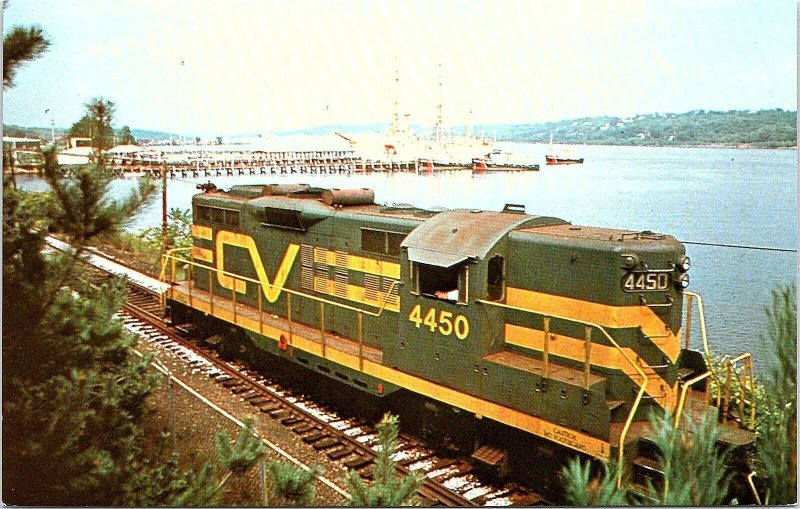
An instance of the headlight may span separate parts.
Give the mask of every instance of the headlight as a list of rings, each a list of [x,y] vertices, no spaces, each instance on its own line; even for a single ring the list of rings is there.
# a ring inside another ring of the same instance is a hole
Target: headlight
[[[688,271],[691,265],[691,262],[689,257],[688,256],[684,256],[679,265],[679,271],[680,269],[683,273],[684,272]]]
[[[690,282],[688,274],[683,274],[678,278],[677,282],[683,290],[689,286],[689,282]]]
[[[622,255],[622,259],[624,267],[627,268],[633,268],[638,264],[638,260],[636,256],[634,255]]]

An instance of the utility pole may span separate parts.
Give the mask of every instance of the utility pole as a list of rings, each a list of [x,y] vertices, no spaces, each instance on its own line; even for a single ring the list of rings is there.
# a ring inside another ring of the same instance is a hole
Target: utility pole
[[[54,148],[55,146],[55,142],[54,125],[54,121],[52,113],[51,113],[49,108],[45,110],[45,114],[46,114],[50,113],[50,117],[51,135],[51,142]]]
[[[166,253],[168,246],[168,227],[167,204],[167,198],[166,161],[162,159],[161,174],[162,198],[162,248],[161,253],[163,257]]]
[[[436,108],[437,113],[436,118],[434,132],[434,138],[437,146],[441,144],[442,140],[443,121],[442,110],[442,103],[443,99],[442,92],[442,66],[440,63],[438,67],[439,73],[439,101]]]

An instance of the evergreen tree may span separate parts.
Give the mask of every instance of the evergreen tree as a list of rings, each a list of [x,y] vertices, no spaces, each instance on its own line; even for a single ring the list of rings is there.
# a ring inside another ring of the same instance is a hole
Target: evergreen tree
[[[797,305],[796,286],[790,285],[773,291],[771,308],[767,308],[768,322],[767,336],[763,341],[771,350],[770,367],[764,386],[763,408],[759,412],[757,450],[760,467],[757,471],[766,473],[766,492],[761,502],[773,505],[797,503],[797,421]]]
[[[126,125],[121,128],[117,137],[118,139],[117,141],[119,145],[136,145],[136,140],[132,134],[130,128]]]
[[[372,484],[367,485],[357,472],[352,471],[344,478],[344,482],[352,497],[351,502],[352,506],[367,506],[372,507],[409,505],[424,480],[418,473],[414,472],[404,478],[398,477],[395,472],[395,463],[391,458],[397,448],[398,426],[398,418],[387,413],[376,427],[378,435],[379,448],[374,468]]]
[[[148,369],[149,358],[140,359],[129,354],[135,340],[124,332],[121,322],[113,317],[124,299],[124,282],[116,279],[96,289],[75,280],[76,264],[82,250],[91,243],[119,230],[155,191],[151,182],[143,180],[135,193],[116,201],[107,197],[111,176],[100,164],[67,174],[57,166],[53,150],[47,152],[45,175],[52,188],[48,199],[38,196],[33,201],[8,186],[4,186],[3,215],[3,371],[3,485],[6,503],[25,505],[144,505],[194,502],[207,495],[201,483],[210,474],[206,468],[197,475],[177,471],[175,457],[158,464],[148,459],[142,447],[143,432],[138,422],[151,411],[145,400],[157,381],[155,373]],[[47,229],[60,231],[77,249],[65,254],[43,254]]]
[[[618,465],[609,466],[606,462],[602,464],[602,474],[595,478],[591,478],[591,460],[584,463],[577,457],[571,460],[568,465],[562,468],[562,476],[565,480],[565,497],[570,505],[581,506],[619,506],[628,505],[627,490],[624,486],[618,488],[616,482]]]
[[[6,297],[3,301],[3,371],[4,459],[3,480],[7,503],[43,505],[93,505],[123,502],[135,465],[130,459],[142,456],[138,444],[142,434],[136,423],[147,411],[144,400],[156,381],[147,369],[147,362],[129,355],[134,340],[123,331],[121,322],[113,318],[123,300],[123,283],[118,280],[97,289],[72,281],[77,253],[44,257],[42,220],[21,207],[21,196],[6,186],[4,190],[3,286]],[[148,193],[126,201],[122,207],[93,200],[92,185],[60,184],[53,194],[54,223],[64,225],[71,204],[75,224],[70,225],[68,239],[84,245],[91,238],[111,231],[146,201]],[[76,230],[84,233],[75,237]]]
[[[36,26],[29,27],[15,26],[4,36],[3,51],[3,82],[4,88],[10,88],[14,86],[14,78],[17,70],[25,63],[34,60],[42,55],[50,47],[50,42],[45,35],[42,29]]]
[[[73,123],[69,130],[69,137],[91,137],[93,133],[92,130],[92,122],[88,114],[77,121],[78,122]]]
[[[686,419],[684,427],[679,428],[674,425],[674,417],[668,413],[654,414],[650,416],[651,439],[656,447],[658,468],[663,474],[663,487],[658,489],[649,483],[642,495],[663,505],[672,506],[705,506],[721,504],[727,500],[730,478],[726,467],[730,452],[721,449],[717,446],[720,430],[712,414],[707,414],[697,422]],[[591,480],[589,464],[583,465],[576,458],[562,472],[568,505],[627,505],[629,498],[628,488],[623,484],[619,489],[616,484],[617,465],[611,468],[604,464],[602,474]]]
[[[219,430],[215,435],[216,451],[222,465],[228,472],[219,484],[218,489],[222,488],[232,475],[241,475],[248,471],[265,453],[264,445],[254,432],[252,419],[244,419],[245,426],[239,433],[235,441],[231,440],[227,430]]]
[[[273,506],[311,506],[316,498],[316,488],[314,481],[321,471],[318,466],[309,470],[305,470],[288,463],[280,461],[275,461],[268,464],[269,482],[270,486],[269,493],[269,504]]]
[[[112,148],[114,144],[114,132],[112,127],[113,117],[116,107],[114,103],[101,97],[99,98],[94,98],[85,104],[90,122],[92,145],[96,150],[99,161],[103,156],[103,151]]]
[[[661,504],[671,506],[701,506],[718,505],[726,502],[730,480],[726,467],[731,450],[722,450],[716,445],[721,431],[712,413],[706,413],[700,420],[695,421],[685,417],[685,425],[681,427],[674,426],[674,417],[669,413],[650,415],[650,422],[653,433],[651,438],[658,450],[658,464],[664,475],[664,488],[660,490],[650,487],[650,496],[659,500]]]

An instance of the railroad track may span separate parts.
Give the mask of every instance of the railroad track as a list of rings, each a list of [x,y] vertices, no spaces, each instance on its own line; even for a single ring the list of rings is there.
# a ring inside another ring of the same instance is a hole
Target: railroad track
[[[126,328],[153,346],[182,359],[195,371],[201,372],[262,413],[281,423],[316,451],[350,470],[355,470],[366,479],[370,479],[376,453],[377,433],[371,424],[359,418],[342,416],[306,397],[276,383],[241,361],[229,362],[220,358],[215,350],[196,338],[192,338],[189,328],[167,324],[162,318],[159,294],[150,284],[142,284],[128,276],[127,284],[129,291],[123,310],[119,314]],[[424,482],[418,494],[432,505],[461,506],[484,506],[534,505],[546,503],[540,496],[514,483],[500,486],[483,483],[472,471],[472,466],[466,458],[441,458],[412,435],[401,434],[393,457],[401,476],[417,471],[424,476]],[[92,265],[92,272],[83,276],[93,284],[100,284],[117,273]]]

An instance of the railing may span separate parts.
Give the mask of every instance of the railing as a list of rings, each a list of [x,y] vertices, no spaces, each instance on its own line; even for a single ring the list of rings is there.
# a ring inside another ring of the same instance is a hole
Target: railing
[[[355,312],[357,316],[357,330],[359,365],[359,370],[363,371],[363,315],[378,317],[383,314],[398,282],[394,280],[386,292],[379,292],[382,297],[380,306],[377,312],[352,306],[287,288],[278,286],[268,282],[243,276],[213,267],[175,256],[174,253],[188,248],[172,249],[163,255],[160,279],[164,283],[167,277],[166,270],[168,262],[170,267],[169,280],[171,284],[168,292],[170,298],[174,298],[175,269],[176,261],[188,265],[188,293],[189,305],[193,308],[193,292],[194,266],[208,271],[208,288],[210,312],[214,314],[214,291],[212,274],[223,275],[232,278],[231,295],[233,323],[238,325],[236,290],[238,281],[249,282],[258,285],[257,298],[258,311],[259,333],[263,334],[263,285],[272,289],[277,289],[286,294],[286,315],[288,323],[288,344],[293,344],[292,295],[320,303],[320,330],[322,349],[322,356],[326,359],[325,313],[326,305]]]
[[[751,353],[747,352],[726,361],[726,368],[725,395],[722,401],[721,411],[722,423],[727,422],[729,406],[731,399],[731,387],[733,379],[734,365],[739,362],[743,362],[739,375],[738,416],[740,425],[749,429],[755,429],[755,423],[756,406],[755,393],[755,383],[752,365],[752,358]],[[749,403],[749,425],[745,420],[745,403]],[[749,399],[748,401],[747,390],[749,390]]]
[[[588,390],[591,361],[591,329],[598,329],[603,335],[620,353],[627,362],[632,366],[642,379],[641,385],[624,425],[619,438],[618,461],[621,467],[624,456],[624,444],[633,419],[646,390],[648,380],[646,375],[639,365],[630,358],[625,351],[601,325],[594,323],[518,307],[498,302],[481,300],[475,302],[498,307],[538,315],[543,317],[544,326],[543,361],[543,374],[546,379],[549,374],[549,360],[550,320],[555,319],[584,325],[585,331],[584,387]],[[617,475],[617,487],[621,486],[623,469],[619,467]]]
[[[707,371],[685,382],[682,388],[678,404],[677,404],[674,418],[674,422],[676,427],[679,425],[681,416],[686,399],[689,388],[698,382],[707,378],[711,375],[711,371]],[[703,401],[705,405],[709,400],[709,385],[707,382]]]
[[[701,375],[689,381],[684,385],[679,405],[676,407],[675,420],[677,425],[681,414],[686,393],[690,384],[710,376],[716,387],[716,405],[720,410],[720,417],[723,423],[727,422],[728,416],[728,407],[731,397],[734,368],[735,363],[744,361],[739,376],[738,417],[741,425],[745,427],[745,403],[749,403],[749,428],[753,428],[755,424],[756,403],[755,398],[755,384],[752,365],[752,357],[750,353],[744,353],[732,359],[723,359],[726,373],[724,384],[711,356],[709,347],[704,316],[704,310],[701,296],[693,292],[685,291],[686,301],[686,318],[684,330],[684,349],[690,349],[693,300],[697,299],[697,304],[703,350],[708,370],[707,375]],[[707,403],[710,391],[708,385],[705,392],[705,400]],[[746,390],[749,390],[749,400],[746,394]]]
[[[174,282],[175,270],[175,258],[173,257],[173,253],[184,251],[188,251],[192,249],[192,247],[186,247],[182,248],[174,248],[170,249],[162,256],[160,273],[159,274],[159,282],[165,282],[167,261],[172,258],[171,269],[171,282]],[[165,310],[166,302],[166,293],[161,293],[159,296],[162,312]]]

